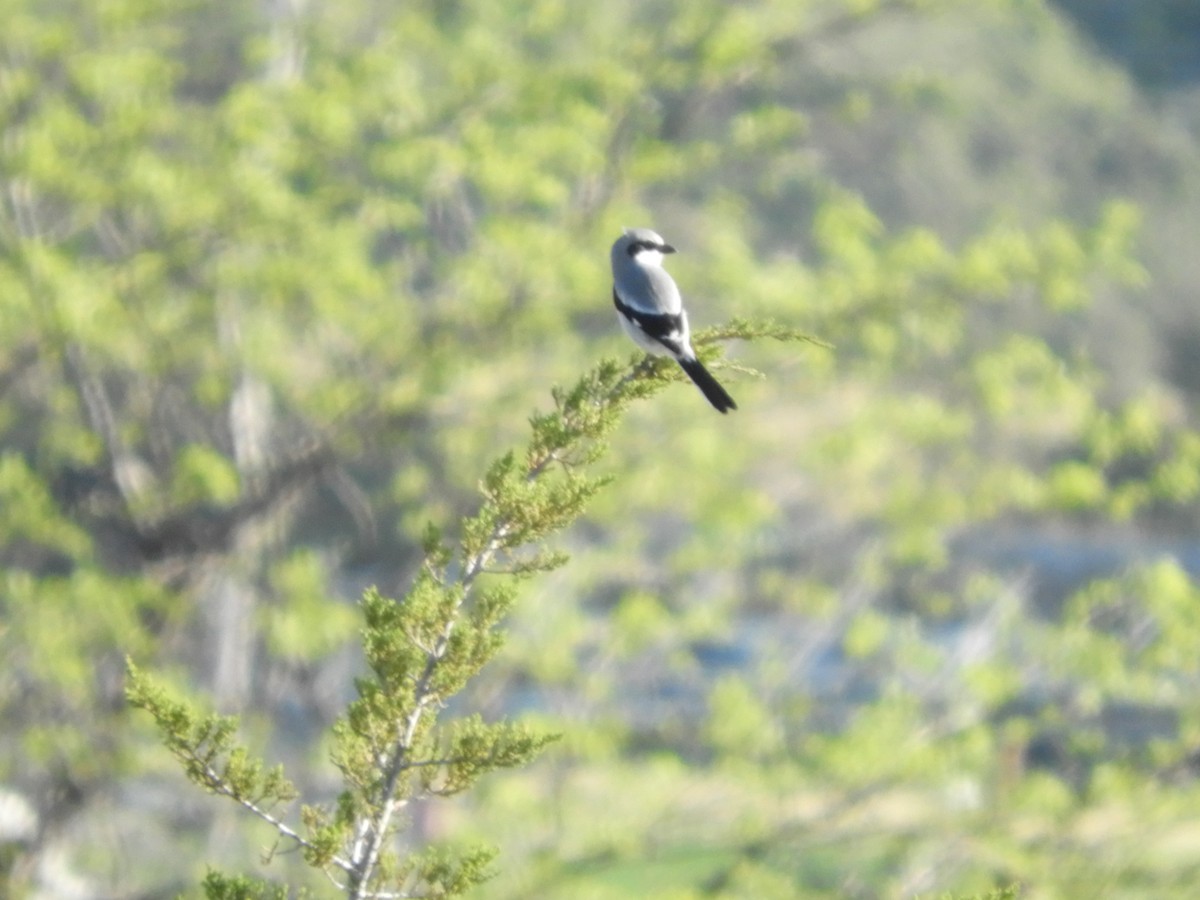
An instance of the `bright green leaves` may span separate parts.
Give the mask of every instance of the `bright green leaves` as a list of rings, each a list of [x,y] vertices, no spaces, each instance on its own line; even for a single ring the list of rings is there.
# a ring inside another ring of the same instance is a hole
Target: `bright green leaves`
[[[1117,520],[1127,520],[1141,512],[1177,508],[1192,501],[1200,491],[1200,479],[1196,465],[1200,458],[1200,438],[1195,431],[1180,427],[1172,403],[1156,392],[1149,392],[1115,407],[1090,409],[1070,436],[1072,457],[1055,464],[1050,470],[1046,502],[1049,507],[1078,512],[1103,512]]]
[[[1124,266],[1137,217],[1122,203],[1111,204],[1091,228],[1053,221],[1034,231],[1000,224],[955,253],[930,232],[918,229],[892,238],[858,198],[842,194],[825,203],[813,222],[816,240],[831,261],[815,278],[818,329],[836,342],[838,381],[828,385],[833,421],[821,421],[806,444],[809,457],[826,472],[837,469],[838,507],[871,510],[887,522],[892,559],[906,566],[944,565],[946,530],[1012,511],[1056,510],[1075,515],[1106,511],[1122,519],[1162,502],[1173,490],[1184,503],[1193,489],[1188,467],[1193,445],[1166,400],[1155,393],[1128,401],[1120,412],[1105,407],[1099,392],[1105,376],[1091,363],[1080,333],[1082,312],[1096,284],[1136,278],[1136,266]]]
[[[180,507],[202,503],[229,504],[236,500],[240,493],[240,486],[238,473],[228,458],[206,446],[191,445],[182,449],[176,459],[170,492],[173,502]]]
[[[154,642],[154,634],[145,624],[170,610],[170,597],[161,589],[137,580],[82,568],[66,576],[36,578],[19,570],[7,571],[2,580],[10,603],[6,626],[0,633],[0,643],[14,671],[26,671],[31,681],[26,686],[27,696],[42,695],[58,716],[68,711],[89,712],[106,690],[102,679],[97,678],[97,670],[108,670],[119,652],[144,653]]]
[[[1119,284],[1137,287],[1146,285],[1150,277],[1137,255],[1138,243],[1143,233],[1142,213],[1140,207],[1129,201],[1111,201],[1103,207],[1100,220],[1087,237],[1087,247],[1091,258],[1099,264],[1103,273]]]
[[[2,151],[8,164],[0,168],[10,177],[21,177],[34,194],[80,204],[83,217],[41,222],[42,230],[57,237],[94,224],[94,217],[106,206],[117,202],[124,182],[115,148],[128,152],[171,128],[177,112],[169,103],[179,66],[159,50],[168,41],[161,10],[132,12],[119,25],[100,21],[106,17],[90,7],[81,7],[67,42],[54,16],[39,15],[37,26],[17,18],[1,39],[8,60],[21,60],[27,72],[37,72],[34,80],[3,78],[11,104],[0,109],[0,119],[11,138]],[[94,43],[88,34],[103,33],[105,39]]]
[[[1166,560],[1134,568],[1122,576],[1096,581],[1075,595],[1066,611],[1071,636],[1064,645],[1063,664],[1066,670],[1084,675],[1095,688],[1120,699],[1157,701],[1191,694],[1200,671],[1200,589],[1189,574],[1174,561]]]
[[[1069,460],[1058,464],[1052,468],[1048,474],[1047,487],[1047,501],[1053,507],[1071,512],[1079,512],[1097,508],[1104,500],[1107,494],[1107,486],[1102,473],[1094,468],[1080,461]]]
[[[21,766],[55,764],[68,768],[81,784],[110,777],[121,764],[120,742],[113,739],[113,675],[124,653],[146,654],[157,643],[157,629],[172,617],[175,598],[162,587],[138,578],[106,571],[97,561],[92,538],[80,524],[64,513],[44,481],[16,454],[0,454],[0,541],[7,563],[0,577],[0,591],[4,597],[4,620],[0,628],[0,656],[5,663],[0,682],[0,712],[15,725],[6,735],[5,748]]]
[[[1090,381],[1068,367],[1067,362],[1053,351],[1044,340],[1025,334],[1010,336],[994,348],[977,354],[971,362],[973,389],[989,417],[996,420],[1010,420],[1027,432],[1026,439],[1064,436],[1078,430],[1094,409],[1095,401]]]
[[[499,460],[488,474],[483,487],[486,504],[479,515],[464,530],[464,551],[471,557],[487,552],[489,548],[515,548],[538,540],[548,534],[559,530],[578,516],[589,499],[604,486],[605,480],[584,477],[571,470],[564,471],[554,479],[530,480],[527,470],[517,470],[512,456]]]
[[[85,557],[90,551],[90,539],[86,532],[62,514],[54,502],[45,484],[18,455],[7,453],[0,455],[0,506],[5,510],[0,520],[0,542],[6,545],[25,543],[44,552],[63,554],[70,557]]]
[[[420,892],[411,895],[437,900],[460,896],[487,880],[490,876],[490,866],[496,855],[494,850],[484,847],[471,848],[464,851],[443,847],[433,847],[424,851],[413,854],[389,873],[395,882],[415,885],[414,890]]]
[[[743,112],[736,117],[731,124],[731,138],[738,145],[748,149],[759,146],[772,147],[786,141],[798,139],[803,136],[808,126],[808,122],[800,111],[784,106],[765,106]]]
[[[884,648],[893,625],[887,617],[875,610],[867,609],[855,616],[847,629],[842,641],[843,650],[853,659],[863,659],[873,656]]]
[[[1154,471],[1151,487],[1154,496],[1169,504],[1186,503],[1194,500],[1200,493],[1200,435],[1193,432],[1176,437],[1173,455],[1160,463]]]
[[[165,688],[129,661],[127,675],[126,696],[130,704],[147,712],[153,717],[166,746],[180,762],[191,780],[210,791],[226,795],[244,805],[265,811],[276,805],[288,803],[298,795],[296,789],[283,775],[281,768],[268,769],[235,741],[236,718],[200,713],[181,701],[172,697]]]
[[[365,592],[361,602],[365,622],[364,647],[368,664],[385,693],[399,696],[412,689],[425,671],[427,656],[433,652],[440,636],[462,602],[461,587],[441,587],[429,573],[422,573],[417,578],[403,604],[382,595],[374,588]]]
[[[328,597],[328,572],[317,556],[310,551],[298,551],[273,566],[270,578],[278,602],[264,612],[262,625],[269,648],[278,658],[306,662],[312,662],[326,657],[353,637],[358,620],[352,605]]]
[[[644,397],[661,387],[661,370],[649,361],[639,362],[633,370],[625,370],[609,359],[578,380],[569,390],[554,388],[555,410],[531,418],[532,437],[522,460],[511,452],[494,460],[480,486],[485,501],[478,514],[464,523],[462,542],[463,558],[481,560],[503,550],[514,550],[559,530],[578,517],[589,500],[608,483],[608,479],[584,476],[581,470],[597,460],[605,448],[604,439],[616,424],[619,414],[632,399]],[[542,557],[534,568],[551,568],[561,563],[557,557]],[[529,571],[529,560],[515,563]]]
[[[735,676],[727,676],[716,682],[708,696],[708,717],[706,727],[706,741],[719,755],[742,761],[764,761],[776,756],[784,746],[781,724],[764,701],[745,679]]]
[[[814,219],[812,229],[813,237],[818,247],[829,260],[840,268],[851,270],[862,270],[872,268],[876,261],[875,241],[882,234],[883,226],[861,197],[846,193],[835,196],[824,203]]]
[[[438,752],[441,758],[437,765],[424,767],[422,774],[425,790],[445,797],[469,789],[482,775],[499,768],[511,768],[525,765],[533,759],[547,746],[559,738],[554,735],[535,734],[526,727],[510,723],[486,724],[477,715],[454,722],[447,731]]]
[[[210,870],[206,875],[202,883],[205,896],[209,900],[287,900],[291,895],[287,887],[283,885],[273,885],[245,876],[229,876]]]

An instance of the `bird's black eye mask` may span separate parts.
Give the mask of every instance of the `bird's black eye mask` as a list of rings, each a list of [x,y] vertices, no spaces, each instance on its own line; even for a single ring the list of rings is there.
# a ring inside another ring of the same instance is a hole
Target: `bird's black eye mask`
[[[676,252],[675,248],[665,243],[658,243],[647,240],[638,240],[631,243],[627,248],[627,254],[632,257],[645,250],[656,250],[663,254],[667,254]]]

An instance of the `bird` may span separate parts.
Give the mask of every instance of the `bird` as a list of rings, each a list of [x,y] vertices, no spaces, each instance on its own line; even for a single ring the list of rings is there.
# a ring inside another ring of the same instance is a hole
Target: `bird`
[[[613,298],[621,328],[640,348],[653,355],[673,357],[715,409],[723,414],[737,407],[735,401],[698,359],[691,345],[688,319],[677,284],[662,265],[664,257],[677,251],[658,234],[649,228],[627,228],[612,246]]]

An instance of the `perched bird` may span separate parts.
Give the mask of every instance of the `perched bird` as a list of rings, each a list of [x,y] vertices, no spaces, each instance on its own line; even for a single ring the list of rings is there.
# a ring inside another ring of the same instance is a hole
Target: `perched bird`
[[[621,327],[639,347],[652,354],[673,357],[713,406],[722,414],[737,407],[733,399],[697,358],[691,345],[688,321],[676,283],[662,266],[664,255],[676,252],[659,234],[645,227],[625,230],[611,248],[611,262],[614,282],[613,297]]]

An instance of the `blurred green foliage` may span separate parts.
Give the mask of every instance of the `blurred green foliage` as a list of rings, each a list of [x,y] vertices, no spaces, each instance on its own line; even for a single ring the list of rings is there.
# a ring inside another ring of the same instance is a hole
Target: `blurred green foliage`
[[[433,872],[447,839],[500,845],[480,897],[595,897],[1190,896],[1199,875],[1196,524],[1200,471],[1196,218],[1200,195],[1194,92],[1145,94],[1042,1],[893,0],[407,3],[205,4],[156,0],[10,0],[0,8],[0,739],[0,785],[33,800],[42,838],[0,848],[0,877],[13,897],[48,889],[34,863],[61,848],[95,893],[192,891],[210,865],[249,874],[207,878],[212,896],[271,896],[283,882],[319,895],[330,887],[293,854],[260,860],[265,833],[192,795],[122,699],[125,656],[160,673],[180,696],[241,715],[247,742],[282,760],[306,795],[335,799],[329,728],[353,695],[363,617],[350,603],[368,583],[399,596],[419,568],[427,520],[445,528],[476,511],[477,492],[517,491],[522,458],[485,468],[552,409],[551,385],[571,383],[622,345],[608,300],[607,247],[622,225],[653,225],[684,251],[671,261],[697,329],[739,318],[785,322],[833,345],[731,344],[727,378],[741,409],[721,422],[683,385],[627,410],[593,476],[614,480],[559,543],[573,562],[512,595],[504,643],[452,710],[564,734],[544,760],[413,811],[409,841]]]

